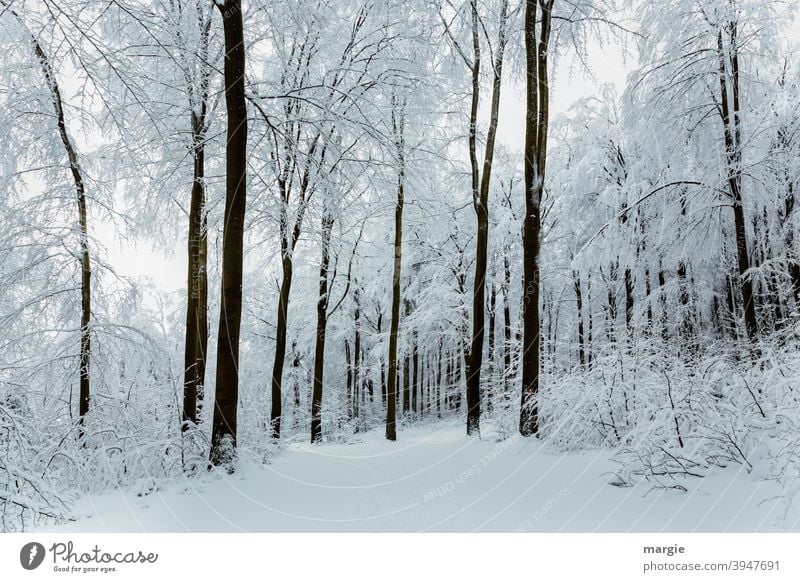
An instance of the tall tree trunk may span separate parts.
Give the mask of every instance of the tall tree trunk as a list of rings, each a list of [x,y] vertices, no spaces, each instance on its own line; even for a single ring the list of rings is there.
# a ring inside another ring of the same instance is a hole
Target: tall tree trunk
[[[524,436],[538,435],[539,430],[538,407],[537,399],[540,379],[540,314],[539,300],[540,292],[539,263],[541,243],[541,203],[545,180],[547,139],[549,120],[549,99],[548,60],[553,0],[526,0],[526,7],[524,27],[526,51],[526,114],[525,157],[524,161],[526,214],[523,226],[523,320],[524,332],[522,354],[522,389],[519,431]],[[541,8],[541,27],[537,44],[537,1]]]
[[[397,197],[395,211],[395,227],[392,290],[392,299],[388,361],[387,411],[385,436],[388,440],[396,441],[396,434],[397,374],[398,374],[397,357],[398,332],[400,319],[402,246],[402,220],[404,199],[405,166],[404,126],[405,122],[404,101],[400,103],[393,95],[392,102],[392,125],[398,160]]]
[[[194,164],[189,219],[188,254],[187,309],[185,335],[183,425],[184,429],[198,423],[198,414],[204,391],[208,336],[207,295],[207,235],[205,179],[205,138],[206,98],[203,94],[199,112],[192,110],[191,117]]]
[[[66,123],[61,92],[50,61],[34,34],[28,30],[20,16],[12,10],[13,14],[28,33],[40,66],[46,80],[55,112],[59,136],[67,156],[76,194],[77,220],[79,235],[79,253],[81,269],[81,312],[80,335],[79,380],[79,422],[82,427],[89,410],[91,393],[90,386],[91,344],[91,267],[88,237],[88,218],[83,171],[80,165],[77,151],[68,133]],[[84,434],[81,427],[80,436]]]
[[[746,225],[741,188],[742,176],[742,149],[738,49],[737,22],[729,22],[726,26],[728,34],[727,47],[723,40],[723,29],[718,33],[718,47],[721,112],[726,150],[726,172],[733,209],[740,291],[742,295],[746,333],[752,348],[757,338],[758,330],[752,281],[747,272],[750,268],[746,231]]]
[[[216,388],[210,460],[213,465],[227,465],[229,472],[233,471],[237,431],[239,345],[242,299],[244,219],[246,207],[247,119],[244,78],[245,74],[245,55],[241,0],[226,0],[224,4],[216,3],[222,16],[225,42],[225,56],[224,71],[227,114],[226,181],[222,260],[222,287],[217,352]]]
[[[328,276],[330,257],[330,242],[333,223],[333,218],[328,212],[324,212],[322,222],[321,257],[319,276],[319,290],[317,306],[317,318],[315,348],[314,371],[312,386],[311,431],[311,442],[315,443],[321,440],[321,414],[324,380],[324,359],[328,312],[329,294]],[[348,375],[350,374],[349,361],[348,362]]]
[[[495,143],[499,117],[500,98],[505,42],[505,29],[507,14],[507,0],[502,1],[500,12],[497,48],[493,65],[493,82],[489,125],[482,172],[478,169],[476,134],[480,86],[480,33],[476,0],[471,1],[473,49],[473,61],[472,106],[470,116],[470,134],[469,145],[472,170],[472,186],[473,204],[477,219],[476,260],[472,310],[473,320],[471,342],[466,370],[467,374],[466,396],[467,404],[467,435],[480,434],[480,409],[481,401],[480,386],[483,351],[485,316],[485,294],[488,259],[489,209],[489,195]]]

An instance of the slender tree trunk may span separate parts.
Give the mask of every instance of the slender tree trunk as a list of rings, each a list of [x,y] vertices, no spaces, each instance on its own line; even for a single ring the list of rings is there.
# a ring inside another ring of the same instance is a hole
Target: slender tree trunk
[[[503,325],[504,333],[503,360],[503,387],[504,395],[508,395],[510,391],[511,370],[512,362],[511,356],[512,346],[512,327],[511,322],[509,293],[511,281],[510,265],[508,255],[508,248],[504,255],[504,276],[503,285],[501,289],[503,297],[503,315],[504,321]]]
[[[726,150],[726,171],[733,208],[739,280],[743,303],[746,334],[752,348],[757,338],[758,330],[752,281],[747,274],[750,264],[746,232],[746,225],[741,188],[742,169],[741,164],[742,151],[741,130],[741,117],[739,99],[739,74],[737,36],[737,23],[731,22],[726,26],[730,38],[727,48],[723,41],[723,33],[721,29],[718,36],[719,75],[721,96],[721,110]]]
[[[360,400],[363,396],[363,392],[361,389],[360,375],[361,357],[362,346],[361,345],[361,333],[360,314],[359,289],[355,288],[353,296],[354,304],[354,325],[355,329],[354,346],[353,383],[358,396],[355,401],[356,407],[353,413],[357,419],[360,419],[361,410],[360,409]]]
[[[586,301],[587,309],[587,324],[586,347],[586,362],[587,368],[591,369],[593,360],[593,315],[591,289],[591,273],[587,276],[586,285],[586,291],[587,297]]]
[[[321,257],[319,276],[319,290],[317,306],[317,317],[313,381],[312,386],[311,431],[311,443],[320,442],[322,436],[321,425],[321,415],[324,381],[324,359],[328,312],[329,294],[328,276],[330,257],[330,243],[333,219],[328,212],[324,212],[322,222]],[[348,377],[350,373],[349,360],[348,362]],[[348,398],[348,407],[350,403]]]
[[[344,339],[344,347],[346,375],[347,415],[348,420],[350,421],[354,418],[355,406],[355,397],[353,383],[353,370],[351,360],[351,356],[350,343],[348,339]]]
[[[185,338],[185,359],[183,425],[184,429],[198,423],[198,413],[204,390],[208,337],[207,296],[207,227],[205,209],[206,202],[205,183],[205,133],[206,101],[204,96],[198,113],[193,110],[191,114],[194,163],[194,172],[189,215],[187,303]]]
[[[650,273],[649,269],[646,268],[644,272],[645,286],[645,294],[647,298],[646,318],[647,320],[647,333],[652,335],[653,319],[653,314],[651,294],[652,290],[651,288]]]
[[[411,360],[412,362],[411,385],[411,411],[416,415],[419,411],[420,374],[420,368],[419,356],[416,333],[412,333],[412,339],[413,343]]]
[[[391,319],[390,326],[388,365],[389,366],[387,391],[388,397],[385,435],[388,440],[396,441],[396,433],[397,373],[397,356],[398,334],[400,316],[402,247],[402,220],[404,200],[405,167],[404,162],[404,103],[399,103],[393,96],[392,123],[399,168],[397,183],[397,197],[395,213],[394,261],[393,266]]]
[[[34,34],[30,33],[33,48],[47,83],[55,113],[60,139],[67,155],[76,193],[77,221],[79,236],[79,253],[81,269],[81,306],[79,384],[79,421],[82,427],[89,410],[91,393],[90,386],[91,346],[91,266],[88,239],[88,217],[83,172],[79,162],[77,151],[68,133],[66,123],[61,92],[49,59]],[[25,26],[22,19],[13,11],[22,26]],[[82,428],[79,435],[83,436]]]
[[[481,397],[480,390],[485,318],[485,294],[488,259],[489,212],[489,195],[495,143],[498,125],[503,62],[504,58],[507,0],[503,1],[500,9],[498,39],[493,67],[493,82],[489,126],[482,171],[478,168],[476,131],[480,88],[480,31],[478,21],[477,0],[471,0],[473,51],[473,62],[472,105],[470,117],[470,157],[472,169],[472,184],[473,204],[477,220],[476,257],[476,267],[473,291],[473,319],[471,343],[469,350],[469,358],[466,363],[467,381],[466,391],[467,407],[467,435],[480,434],[480,413]]]
[[[297,348],[297,342],[293,340],[292,347],[293,385],[294,406],[293,417],[293,421],[294,429],[297,430],[299,426],[301,404],[300,389],[300,380],[299,376],[300,372],[300,355]]]
[[[787,193],[785,203],[785,207],[784,220],[786,232],[785,236],[788,260],[788,272],[792,286],[792,295],[794,299],[796,309],[800,311],[800,264],[795,247],[795,239],[794,228],[790,221],[793,215],[795,203],[794,184],[791,177],[787,177]]]
[[[276,439],[280,438],[282,379],[286,351],[288,323],[288,308],[293,276],[293,259],[285,253],[282,260],[282,279],[279,296],[276,336],[276,342],[271,381],[271,397],[270,430],[271,438]]]
[[[407,352],[404,357],[403,370],[403,389],[402,410],[404,415],[408,415],[410,413],[411,397],[410,392],[411,378],[410,380],[411,372],[411,357]]]
[[[578,343],[579,357],[579,364],[582,369],[585,365],[585,347],[584,326],[583,311],[582,290],[580,272],[576,270],[573,270],[573,279],[576,298],[577,320]]]
[[[495,374],[495,334],[496,312],[497,296],[495,283],[493,278],[490,288],[489,304],[488,311],[488,358],[487,375],[488,377],[486,394],[487,402],[487,412],[491,414],[493,409]]]
[[[632,271],[630,267],[626,267],[624,275],[626,306],[625,314],[627,335],[629,342],[633,338],[633,333],[634,296],[634,285]]]
[[[210,460],[213,465],[227,465],[229,471],[233,471],[237,431],[239,343],[242,299],[244,218],[246,209],[247,117],[244,80],[245,70],[245,50],[241,4],[241,0],[228,0],[223,4],[217,4],[222,17],[225,41],[225,56],[224,71],[227,114],[226,183],[222,260],[222,287],[217,352],[216,389]]]
[[[537,0],[526,0],[525,27],[527,99],[524,171],[525,175],[525,194],[526,212],[523,227],[523,322],[524,332],[522,352],[522,390],[519,431],[523,436],[538,435],[539,430],[538,407],[537,399],[540,379],[540,310],[539,303],[540,291],[541,203],[545,180],[547,136],[549,121],[549,101],[548,58],[553,0],[538,0],[541,10],[541,27],[537,44]]]
[[[435,409],[437,418],[441,418],[441,393],[444,355],[441,340],[438,346],[438,353],[436,377],[435,390]]]
[[[667,300],[667,296],[665,274],[663,268],[660,267],[658,276],[660,309],[660,323],[662,342],[666,345],[668,342],[668,323]]]

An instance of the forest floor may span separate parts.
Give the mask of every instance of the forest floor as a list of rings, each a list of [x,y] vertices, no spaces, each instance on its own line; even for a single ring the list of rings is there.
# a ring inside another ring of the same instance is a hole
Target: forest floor
[[[465,437],[463,425],[441,424],[399,430],[397,443],[384,440],[382,428],[358,435],[349,443],[314,445],[299,443],[285,445],[266,465],[243,459],[236,474],[211,473],[175,481],[145,495],[130,489],[80,498],[74,510],[77,520],[45,530],[63,532],[407,532],[430,531],[453,532],[675,532],[753,532],[797,530],[800,524],[784,515],[773,483],[755,479],[738,465],[718,470],[705,478],[682,481],[688,492],[655,489],[646,481],[631,487],[611,487],[617,465],[609,459],[614,452],[607,449],[591,452],[555,454],[539,442],[516,437],[499,442],[488,426],[480,440]]]

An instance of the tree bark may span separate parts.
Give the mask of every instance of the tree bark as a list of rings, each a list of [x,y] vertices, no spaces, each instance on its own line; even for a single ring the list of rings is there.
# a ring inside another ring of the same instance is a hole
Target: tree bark
[[[319,276],[319,292],[317,306],[317,318],[315,348],[314,369],[312,388],[311,429],[311,442],[315,443],[321,441],[321,412],[324,382],[324,359],[328,312],[329,294],[328,276],[330,257],[330,242],[333,223],[333,219],[328,212],[324,212],[322,222],[321,257]],[[348,407],[350,407],[350,384],[349,345],[346,345],[348,357]]]
[[[549,121],[549,101],[548,60],[553,0],[538,0],[541,11],[541,28],[537,39],[537,0],[526,0],[526,8],[524,25],[526,52],[526,122],[524,171],[525,175],[525,197],[526,211],[523,227],[523,315],[522,390],[519,431],[524,436],[539,435],[539,420],[537,399],[540,380],[540,309],[539,304],[540,290],[539,265],[541,242],[541,204],[545,178],[547,137]]]
[[[47,83],[55,113],[59,136],[67,156],[76,194],[77,218],[79,237],[79,251],[81,270],[81,309],[79,375],[79,411],[80,437],[84,434],[83,427],[85,418],[89,411],[91,394],[90,385],[91,345],[91,265],[88,238],[88,220],[84,178],[77,151],[68,133],[66,123],[61,92],[50,61],[34,34],[28,30],[20,16],[12,10],[14,15],[29,35],[36,56]]]
[[[393,97],[392,124],[398,161],[397,193],[395,218],[394,256],[392,286],[392,300],[388,360],[387,411],[385,436],[388,440],[396,441],[396,434],[397,374],[397,355],[398,333],[400,316],[402,249],[402,223],[404,199],[405,166],[404,143],[404,128],[405,120],[404,103]]]
[[[246,207],[247,115],[245,96],[245,51],[241,5],[241,0],[228,0],[223,4],[217,4],[222,17],[225,42],[225,54],[224,71],[227,114],[226,183],[222,259],[222,287],[217,352],[216,388],[210,459],[212,465],[226,465],[231,473],[234,469],[237,428],[239,343],[242,304],[243,254],[244,224]]]
[[[496,286],[493,277],[490,289],[488,312],[488,361],[487,372],[488,380],[486,384],[486,398],[487,412],[491,414],[493,409],[495,374],[495,334],[496,312],[497,299]]]
[[[737,28],[737,22],[728,22],[726,26],[729,37],[727,47],[723,41],[723,29],[718,32],[718,47],[721,112],[726,152],[726,172],[733,209],[740,291],[742,295],[746,333],[752,349],[758,335],[758,330],[752,281],[746,272],[750,269],[750,263],[746,232],[746,225],[741,188],[742,168],[742,155],[741,124]]]
[[[512,334],[509,293],[511,281],[510,264],[508,254],[509,250],[506,248],[504,256],[504,277],[501,289],[503,297],[503,315],[504,321],[503,325],[504,333],[503,362],[504,367],[503,376],[503,385],[504,397],[507,397],[510,391],[511,368]]]
[[[188,254],[187,309],[185,335],[183,425],[184,429],[197,424],[204,391],[208,338],[207,291],[207,234],[205,178],[205,132],[207,104],[205,93],[201,98],[200,111],[191,113],[192,136],[194,163],[189,219]]]
[[[356,287],[353,294],[354,308],[354,324],[355,330],[354,345],[353,384],[356,397],[354,400],[354,415],[356,419],[360,420],[361,411],[360,408],[360,401],[363,397],[363,393],[360,380],[361,354],[362,349],[361,342],[360,304],[359,289]]]
[[[585,343],[584,330],[583,307],[582,289],[580,273],[578,270],[573,270],[573,280],[576,299],[577,321],[578,344],[579,356],[579,364],[582,369],[585,365]]]
[[[411,379],[411,399],[411,411],[416,416],[419,412],[419,404],[421,384],[420,379],[420,367],[418,346],[416,333],[412,333],[413,344],[411,360],[412,364]]]
[[[499,116],[500,97],[505,43],[505,30],[507,14],[507,0],[502,2],[499,18],[498,40],[493,68],[493,82],[489,124],[482,171],[478,169],[476,137],[477,119],[480,90],[480,35],[476,0],[471,1],[473,49],[473,61],[472,106],[470,116],[470,136],[469,143],[472,172],[472,186],[473,204],[477,219],[476,260],[472,310],[473,320],[469,358],[466,364],[467,380],[466,392],[467,408],[467,435],[480,434],[481,395],[480,387],[484,337],[486,279],[488,262],[489,208],[489,194],[494,152]]]

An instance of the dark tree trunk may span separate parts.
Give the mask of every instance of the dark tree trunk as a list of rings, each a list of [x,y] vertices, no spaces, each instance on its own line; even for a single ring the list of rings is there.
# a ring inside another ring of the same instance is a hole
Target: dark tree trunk
[[[689,292],[687,278],[687,266],[685,261],[681,260],[678,264],[677,271],[679,294],[679,300],[681,307],[681,334],[687,341],[692,335],[692,318],[690,312]]]
[[[295,430],[300,427],[299,426],[301,402],[300,391],[300,380],[299,376],[300,372],[300,365],[301,361],[297,346],[297,342],[295,340],[292,345],[292,351],[293,357],[292,361],[293,371],[293,391],[294,401],[293,422]]]
[[[616,262],[612,262],[610,266],[608,279],[606,280],[607,298],[607,305],[606,310],[608,323],[606,331],[607,337],[610,344],[616,344],[617,340],[616,332],[617,316],[617,297],[616,293],[617,277],[617,272],[618,266]]]
[[[20,16],[11,9],[12,13],[29,35],[33,49],[45,78],[55,112],[59,136],[68,158],[70,170],[75,187],[78,225],[79,229],[79,253],[81,269],[81,310],[79,376],[79,422],[82,428],[89,410],[91,393],[90,386],[91,346],[91,266],[88,236],[88,217],[83,172],[79,162],[77,150],[68,134],[60,88],[50,61],[34,34],[28,30]],[[84,433],[81,427],[80,436],[82,437]]]
[[[207,227],[205,209],[206,202],[205,185],[205,135],[206,99],[204,94],[199,114],[193,111],[191,115],[194,164],[194,172],[189,215],[187,303],[185,338],[185,359],[183,425],[184,429],[198,423],[198,414],[204,391],[208,336],[207,297]]]
[[[444,358],[441,341],[438,347],[438,353],[435,388],[435,410],[437,418],[441,418],[441,390],[442,384],[443,362]]]
[[[462,401],[462,371],[463,349],[461,354],[457,354],[455,360],[455,386],[454,399],[456,412],[459,413],[461,409]]]
[[[351,360],[350,345],[349,341],[345,338],[344,343],[344,347],[346,375],[347,416],[348,420],[352,420],[354,412],[354,394],[353,389],[352,366]]]
[[[504,257],[504,276],[503,285],[501,289],[503,297],[503,316],[504,320],[503,327],[504,332],[503,349],[503,389],[505,397],[509,394],[511,370],[512,332],[511,322],[509,293],[511,281],[510,265],[508,255],[508,249],[507,248]]]
[[[785,212],[784,219],[789,225],[786,229],[786,244],[788,259],[789,259],[788,268],[789,277],[792,284],[792,293],[795,303],[795,308],[800,311],[800,265],[795,247],[794,229],[789,221],[794,211],[795,200],[794,185],[791,178],[787,178],[787,194],[785,204]]]
[[[721,29],[718,36],[718,47],[721,112],[726,150],[726,173],[733,207],[739,281],[742,298],[746,333],[752,349],[758,335],[758,330],[752,281],[747,274],[750,267],[741,185],[742,171],[742,159],[741,116],[739,100],[739,76],[737,26],[736,22],[729,22],[726,27],[729,35],[728,55],[723,44],[723,33]]]
[[[322,222],[321,258],[319,276],[319,290],[317,306],[317,317],[314,364],[314,373],[312,387],[311,429],[311,443],[320,442],[322,436],[321,425],[321,412],[324,382],[324,359],[328,312],[329,294],[328,276],[330,257],[330,241],[333,224],[333,218],[325,211]],[[346,343],[348,362],[348,385],[350,380],[349,351],[349,345]]]
[[[412,361],[411,388],[411,411],[416,415],[419,411],[419,407],[420,375],[419,365],[420,367],[418,348],[416,334],[412,334],[412,338],[413,344],[411,357]]]
[[[487,383],[486,396],[487,412],[491,413],[493,409],[495,374],[495,334],[496,312],[497,296],[495,283],[493,278],[490,288],[488,315],[488,360],[487,373],[488,379]]]
[[[578,341],[579,359],[579,363],[582,369],[585,365],[585,349],[584,326],[583,313],[582,290],[580,272],[574,269],[573,274],[574,289],[576,296],[577,320]]]
[[[586,347],[586,362],[587,368],[591,368],[593,360],[593,315],[591,289],[591,273],[587,278],[586,292],[587,296],[586,302],[587,306],[587,324]]]
[[[284,254],[282,261],[282,281],[279,295],[275,350],[271,383],[271,397],[270,430],[271,438],[279,440],[280,432],[282,385],[282,379],[287,343],[288,308],[293,276],[293,262],[291,257]]]
[[[361,388],[360,377],[361,353],[361,334],[359,292],[358,288],[356,288],[353,295],[354,305],[354,325],[355,329],[354,344],[353,384],[357,397],[354,401],[355,406],[354,411],[354,415],[358,420],[361,414],[360,407],[360,400],[363,396]]]
[[[634,294],[634,285],[632,271],[630,267],[626,267],[624,275],[626,302],[626,309],[625,313],[626,319],[626,328],[628,339],[632,339],[633,335]]]
[[[485,294],[488,259],[489,212],[489,195],[495,143],[498,125],[503,61],[504,57],[507,1],[503,0],[499,17],[499,26],[497,47],[493,68],[493,82],[490,115],[490,124],[488,130],[482,172],[479,171],[477,156],[476,133],[480,84],[480,34],[477,10],[477,0],[471,2],[472,12],[473,64],[472,107],[470,117],[470,157],[472,169],[472,186],[473,204],[477,220],[476,257],[476,267],[473,291],[473,321],[471,342],[466,370],[467,374],[466,396],[467,404],[467,435],[480,434],[480,413],[481,397],[480,390],[482,362],[483,358]]]
[[[668,342],[668,323],[667,298],[665,274],[663,268],[660,268],[658,276],[660,309],[660,324],[662,341],[666,345]]]
[[[75,187],[75,200],[77,204],[80,239],[81,288],[81,314],[79,384],[78,415],[82,426],[89,411],[89,402],[91,397],[90,380],[91,354],[91,332],[89,328],[92,316],[92,270],[89,253],[89,221],[86,209],[86,191],[83,179],[83,171],[78,160],[78,152],[67,132],[67,125],[64,115],[64,107],[59,86],[51,64],[35,35],[29,32],[34,51],[46,80],[55,113],[59,136],[69,161],[69,167]],[[20,17],[12,11],[22,26],[26,26]]]
[[[402,410],[404,415],[408,415],[410,413],[411,397],[410,393],[411,379],[411,358],[409,354],[405,354],[403,366],[403,381]]]
[[[540,380],[540,271],[541,225],[541,204],[544,187],[547,154],[546,150],[549,121],[549,97],[548,60],[553,0],[538,0],[542,10],[539,38],[537,43],[537,0],[526,0],[524,29],[526,50],[526,86],[525,157],[524,162],[526,211],[523,226],[523,311],[522,388],[519,431],[524,436],[538,435],[539,429],[538,393]]]
[[[233,471],[237,430],[239,342],[242,304],[243,246],[247,176],[247,113],[245,97],[245,50],[241,4],[241,0],[227,0],[224,5],[217,4],[222,17],[225,41],[225,57],[224,72],[227,115],[226,182],[222,260],[222,286],[217,353],[216,388],[210,459],[213,465],[227,465],[229,471]]]
[[[395,212],[394,256],[392,286],[392,299],[388,361],[388,371],[386,433],[386,439],[396,441],[397,377],[398,373],[397,356],[398,334],[400,316],[402,247],[402,220],[404,200],[404,185],[405,177],[404,154],[404,107],[393,96],[392,123],[398,159],[397,198]]]
[[[645,281],[645,293],[647,300],[646,314],[647,322],[647,333],[650,334],[652,333],[653,320],[653,313],[651,295],[651,288],[650,273],[649,269],[645,269],[644,275]]]
[[[78,371],[78,382],[79,388],[78,407],[79,423],[81,427],[79,434],[82,439],[84,434],[83,427],[85,418],[88,413],[91,396],[91,331],[90,327],[92,316],[92,270],[89,252],[89,221],[86,206],[86,191],[83,179],[83,173],[78,157],[78,152],[69,136],[60,89],[51,63],[35,35],[27,27],[19,14],[10,8],[11,12],[28,34],[46,82],[52,104],[55,111],[59,137],[69,160],[69,168],[75,188],[75,197],[78,213],[78,227],[80,235],[81,300],[80,355]]]

